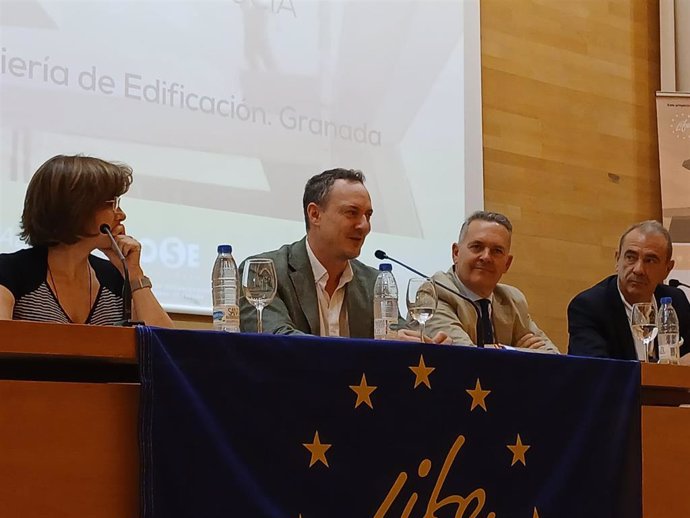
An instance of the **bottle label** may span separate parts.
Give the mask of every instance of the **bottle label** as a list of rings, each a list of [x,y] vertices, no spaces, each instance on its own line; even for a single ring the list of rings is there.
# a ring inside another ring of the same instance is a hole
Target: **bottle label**
[[[397,323],[397,319],[385,318],[379,318],[374,320],[374,339],[382,339],[393,340],[397,339],[397,333],[392,327]]]
[[[213,322],[216,329],[233,332],[239,332],[240,330],[239,306],[235,305],[221,305],[213,308]]]
[[[659,346],[659,363],[678,363],[677,355],[679,355],[678,338],[678,333],[660,333],[657,338]]]

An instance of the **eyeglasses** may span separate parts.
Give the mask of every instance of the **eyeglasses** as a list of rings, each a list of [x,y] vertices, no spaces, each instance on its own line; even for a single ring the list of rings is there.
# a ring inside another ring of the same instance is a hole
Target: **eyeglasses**
[[[111,204],[114,212],[121,210],[121,204],[120,206],[121,199],[120,195],[115,197],[115,198],[111,200],[107,200],[105,203]]]

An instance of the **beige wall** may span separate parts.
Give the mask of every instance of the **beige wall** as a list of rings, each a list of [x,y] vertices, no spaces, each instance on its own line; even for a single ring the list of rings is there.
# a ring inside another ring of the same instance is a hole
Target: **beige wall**
[[[564,351],[567,346],[566,306],[574,295],[612,272],[618,236],[625,227],[638,220],[661,217],[654,95],[659,86],[659,27],[658,0],[481,0],[481,17],[485,208],[507,213],[515,227],[513,242],[514,264],[504,280],[521,288],[527,296],[534,319]]]
[[[658,2],[643,0],[481,0],[482,77],[485,196],[486,209],[505,212],[515,224],[513,267],[504,280],[521,288],[527,295],[535,320],[564,351],[567,345],[566,307],[572,296],[612,272],[614,252],[620,232],[633,221],[661,217],[654,96],[659,86],[659,25]],[[210,326],[210,318],[172,315],[181,327]]]

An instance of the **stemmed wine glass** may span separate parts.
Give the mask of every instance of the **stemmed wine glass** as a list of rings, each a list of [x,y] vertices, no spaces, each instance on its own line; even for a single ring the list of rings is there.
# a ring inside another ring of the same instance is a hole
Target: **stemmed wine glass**
[[[406,302],[409,314],[412,318],[420,324],[420,339],[424,343],[424,334],[425,324],[433,315],[437,306],[438,298],[436,289],[433,280],[429,278],[417,277],[413,277],[408,282],[406,298]]]
[[[244,268],[242,278],[242,285],[246,299],[257,309],[257,332],[262,334],[263,330],[262,317],[263,309],[272,302],[276,294],[277,286],[277,280],[275,266],[272,259],[264,258],[254,258],[247,260]]]
[[[633,334],[644,343],[645,361],[652,362],[658,361],[658,356],[654,346],[654,340],[658,331],[656,317],[656,308],[654,304],[650,303],[635,303],[632,308],[631,322]]]

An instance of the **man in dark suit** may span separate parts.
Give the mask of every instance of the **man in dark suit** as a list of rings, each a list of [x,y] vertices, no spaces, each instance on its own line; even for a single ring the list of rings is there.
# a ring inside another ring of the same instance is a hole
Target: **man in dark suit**
[[[263,310],[263,332],[278,334],[306,334],[360,338],[373,338],[373,290],[378,271],[356,260],[371,229],[370,219],[373,213],[370,196],[364,184],[365,177],[359,170],[333,169],[312,177],[306,184],[303,199],[303,207],[307,233],[304,239],[258,256],[271,258],[275,264],[278,283],[277,295],[272,303]],[[243,296],[240,302],[242,331],[256,332],[256,311]],[[402,328],[397,335],[402,340],[419,341],[418,333]],[[440,343],[449,342],[446,333],[438,333],[432,341]]]
[[[576,296],[568,306],[569,354],[583,356],[603,357],[629,360],[644,359],[645,353],[632,335],[630,320],[633,303],[656,301],[658,308],[662,297],[670,297],[679,319],[680,335],[685,342],[681,349],[681,356],[690,352],[690,303],[682,290],[661,284],[675,266],[672,257],[672,242],[669,233],[659,222],[651,220],[632,225],[622,236],[616,254],[616,273]]]

